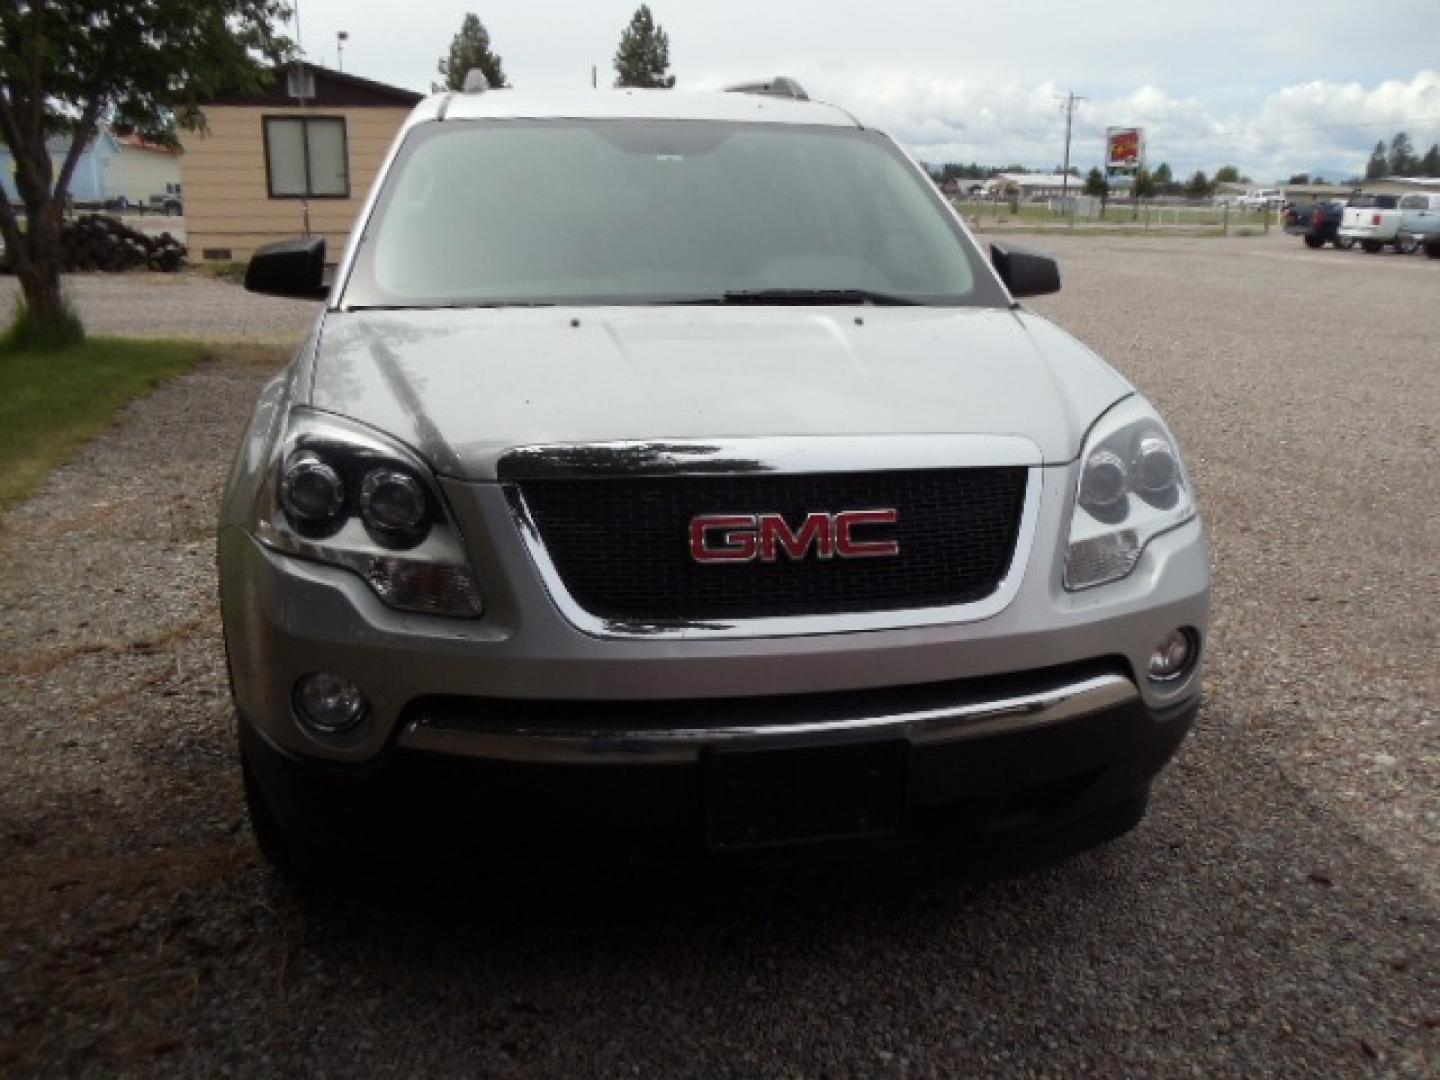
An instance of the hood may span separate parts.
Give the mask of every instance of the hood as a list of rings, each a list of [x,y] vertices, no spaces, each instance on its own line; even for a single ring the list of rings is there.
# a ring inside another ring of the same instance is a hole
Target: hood
[[[541,444],[785,436],[962,434],[1021,435],[1036,444],[1046,464],[1072,460],[1092,420],[1132,388],[1079,342],[1030,312],[974,308],[825,308],[692,307],[493,309],[334,312],[327,314],[314,360],[311,404],[380,429],[416,448],[442,474],[470,480],[494,480],[496,460],[510,448]]]

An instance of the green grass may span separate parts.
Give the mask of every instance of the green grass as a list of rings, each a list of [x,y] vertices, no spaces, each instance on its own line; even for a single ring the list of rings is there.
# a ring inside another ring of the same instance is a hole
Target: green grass
[[[53,468],[74,454],[85,442],[107,427],[120,407],[193,366],[205,355],[205,347],[195,343],[135,341],[93,337],[78,345],[53,351],[13,349],[0,351],[0,511],[30,494]]]

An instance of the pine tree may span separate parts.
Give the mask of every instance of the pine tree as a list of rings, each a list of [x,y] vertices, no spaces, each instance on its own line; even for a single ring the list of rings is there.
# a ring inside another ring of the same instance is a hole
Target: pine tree
[[[1187,186],[1187,194],[1192,198],[1204,198],[1212,194],[1212,185],[1203,170],[1197,170],[1192,176]]]
[[[1403,131],[1397,133],[1392,140],[1389,157],[1389,168],[1392,175],[1399,176],[1409,176],[1413,174],[1418,164],[1409,135]]]
[[[1377,142],[1368,162],[1365,173],[1365,179],[1370,180],[1383,178],[1389,170],[1389,165],[1386,153],[1385,142],[1382,140]]]
[[[656,23],[647,5],[642,4],[636,11],[627,27],[622,33],[614,61],[617,87],[671,88],[675,85],[676,77],[669,73],[669,49],[668,36],[660,25]]]
[[[1174,185],[1174,180],[1171,168],[1167,163],[1161,163],[1156,169],[1153,175],[1153,182],[1158,193],[1164,195],[1172,194],[1171,189]]]
[[[501,88],[509,85],[503,70],[501,58],[491,50],[490,35],[477,15],[472,12],[465,15],[461,27],[452,40],[448,55],[438,61],[437,70],[444,79],[442,83],[432,84],[432,92],[462,90],[466,74],[473,68],[478,68],[483,73],[490,88]]]
[[[1419,164],[1418,173],[1423,176],[1440,178],[1440,142],[1432,145]]]

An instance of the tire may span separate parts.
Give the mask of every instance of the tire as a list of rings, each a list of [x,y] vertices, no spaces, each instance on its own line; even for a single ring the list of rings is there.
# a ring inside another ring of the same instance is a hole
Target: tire
[[[1382,251],[1384,246],[1382,242],[1374,240],[1361,240],[1361,246],[1365,252],[1372,254],[1378,253]]]
[[[344,877],[347,871],[346,863],[334,854],[320,849],[311,837],[285,825],[282,818],[271,806],[242,748],[240,756],[245,801],[252,832],[261,854],[287,885],[298,892],[323,891],[325,887]]]
[[[1323,240],[1317,236],[1306,234],[1303,238],[1306,247],[1312,249],[1320,249],[1323,245]]]
[[[1413,239],[1402,239],[1397,238],[1395,245],[1397,252],[1407,255],[1414,254],[1419,248],[1419,242]]]
[[[1335,246],[1338,250],[1351,250],[1355,246],[1355,242],[1353,238],[1340,236],[1336,235],[1334,242]]]
[[[1440,241],[1427,242],[1424,246],[1424,250],[1427,257],[1434,259],[1440,259]]]
[[[295,867],[293,845],[281,826],[274,812],[266,800],[250,767],[242,756],[242,778],[247,811],[254,837],[262,856],[277,870],[286,875],[293,874]]]

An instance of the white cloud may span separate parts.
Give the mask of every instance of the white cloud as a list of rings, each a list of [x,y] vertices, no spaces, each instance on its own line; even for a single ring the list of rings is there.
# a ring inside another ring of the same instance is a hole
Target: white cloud
[[[1221,114],[1198,97],[1177,96],[1157,85],[1144,85],[1122,97],[1094,97],[1077,108],[1071,161],[1084,167],[1100,162],[1106,125],[1144,126],[1150,162],[1168,161],[1177,175],[1233,163],[1258,180],[1281,179],[1297,171],[1361,173],[1374,142],[1405,129],[1421,152],[1440,138],[1440,71],[1425,70],[1408,80],[1391,80],[1372,86],[1318,80],[1284,87],[1260,98],[1257,106]],[[1062,88],[1053,82],[1023,83],[947,77],[881,69],[852,73],[815,69],[796,72],[813,96],[841,103],[862,118],[888,131],[925,161],[1019,162],[1047,170],[1063,156],[1064,119],[1061,107]]]

